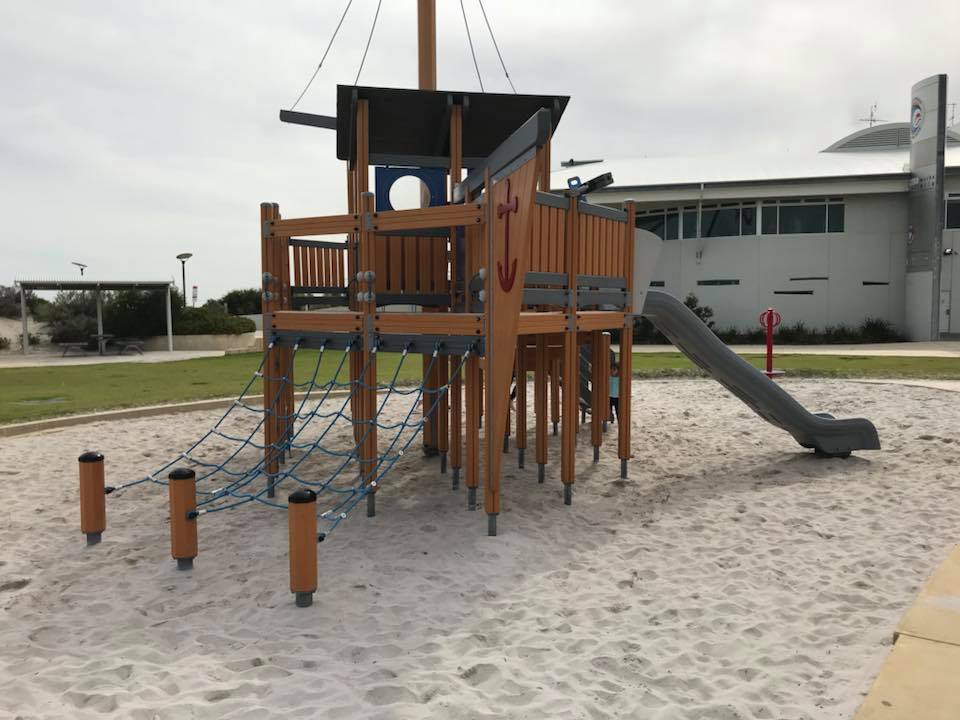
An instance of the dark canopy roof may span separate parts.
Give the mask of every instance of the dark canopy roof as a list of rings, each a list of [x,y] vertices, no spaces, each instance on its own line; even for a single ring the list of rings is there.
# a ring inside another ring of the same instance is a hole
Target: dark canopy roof
[[[541,108],[550,110],[553,130],[557,125],[569,100],[569,96],[529,95],[417,90],[338,85],[337,94],[337,158],[343,160],[351,160],[355,150],[354,134],[356,103],[358,99],[368,100],[370,109],[370,164],[447,165],[449,156],[449,120],[452,106],[456,104],[463,107],[463,166],[470,167],[477,165]]]

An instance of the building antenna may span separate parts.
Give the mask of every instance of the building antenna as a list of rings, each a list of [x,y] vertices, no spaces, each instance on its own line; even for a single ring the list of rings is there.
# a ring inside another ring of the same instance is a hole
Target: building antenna
[[[871,128],[876,124],[881,122],[885,122],[885,120],[880,119],[877,112],[878,104],[874,102],[870,107],[869,117],[865,118],[859,118],[858,121],[861,122],[867,122]]]

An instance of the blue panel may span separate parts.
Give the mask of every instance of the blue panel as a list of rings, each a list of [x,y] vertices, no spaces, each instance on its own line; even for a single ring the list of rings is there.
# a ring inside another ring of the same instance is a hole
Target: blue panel
[[[388,210],[394,210],[390,201],[390,190],[395,182],[400,178],[410,176],[419,178],[430,192],[430,206],[446,205],[446,170],[438,168],[398,167],[385,167],[377,166],[375,170],[375,207],[377,211]]]

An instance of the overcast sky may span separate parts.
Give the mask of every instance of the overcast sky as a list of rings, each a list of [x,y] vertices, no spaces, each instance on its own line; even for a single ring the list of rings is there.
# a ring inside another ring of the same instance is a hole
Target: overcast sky
[[[10,284],[14,277],[74,276],[73,260],[88,263],[91,278],[180,278],[176,254],[189,250],[188,284],[199,284],[201,302],[236,287],[256,286],[259,278],[259,202],[278,202],[285,217],[345,212],[344,165],[335,159],[333,132],[280,124],[276,112],[291,105],[319,60],[346,0],[287,2],[4,0],[0,5],[0,205],[5,221],[0,238],[0,284]],[[573,97],[555,136],[553,158],[700,155],[716,151],[813,153],[858,127],[875,101],[883,120],[906,121],[913,82],[941,71],[952,76],[949,101],[960,101],[960,4],[957,0],[861,1],[834,0],[650,2],[485,0],[485,7],[518,92],[567,94]],[[416,87],[416,0],[385,0],[359,84]],[[377,0],[355,0],[329,57],[299,109],[333,115],[336,83],[353,83]],[[458,0],[438,0],[438,84],[441,89],[478,90]],[[464,0],[486,90],[509,91],[475,0]]]

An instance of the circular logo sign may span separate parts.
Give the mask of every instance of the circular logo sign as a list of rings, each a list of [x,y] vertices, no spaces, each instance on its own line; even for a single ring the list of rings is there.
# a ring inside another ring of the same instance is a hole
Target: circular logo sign
[[[915,97],[912,102],[911,113],[911,136],[914,137],[919,133],[922,128],[925,114],[923,103],[920,99]]]

